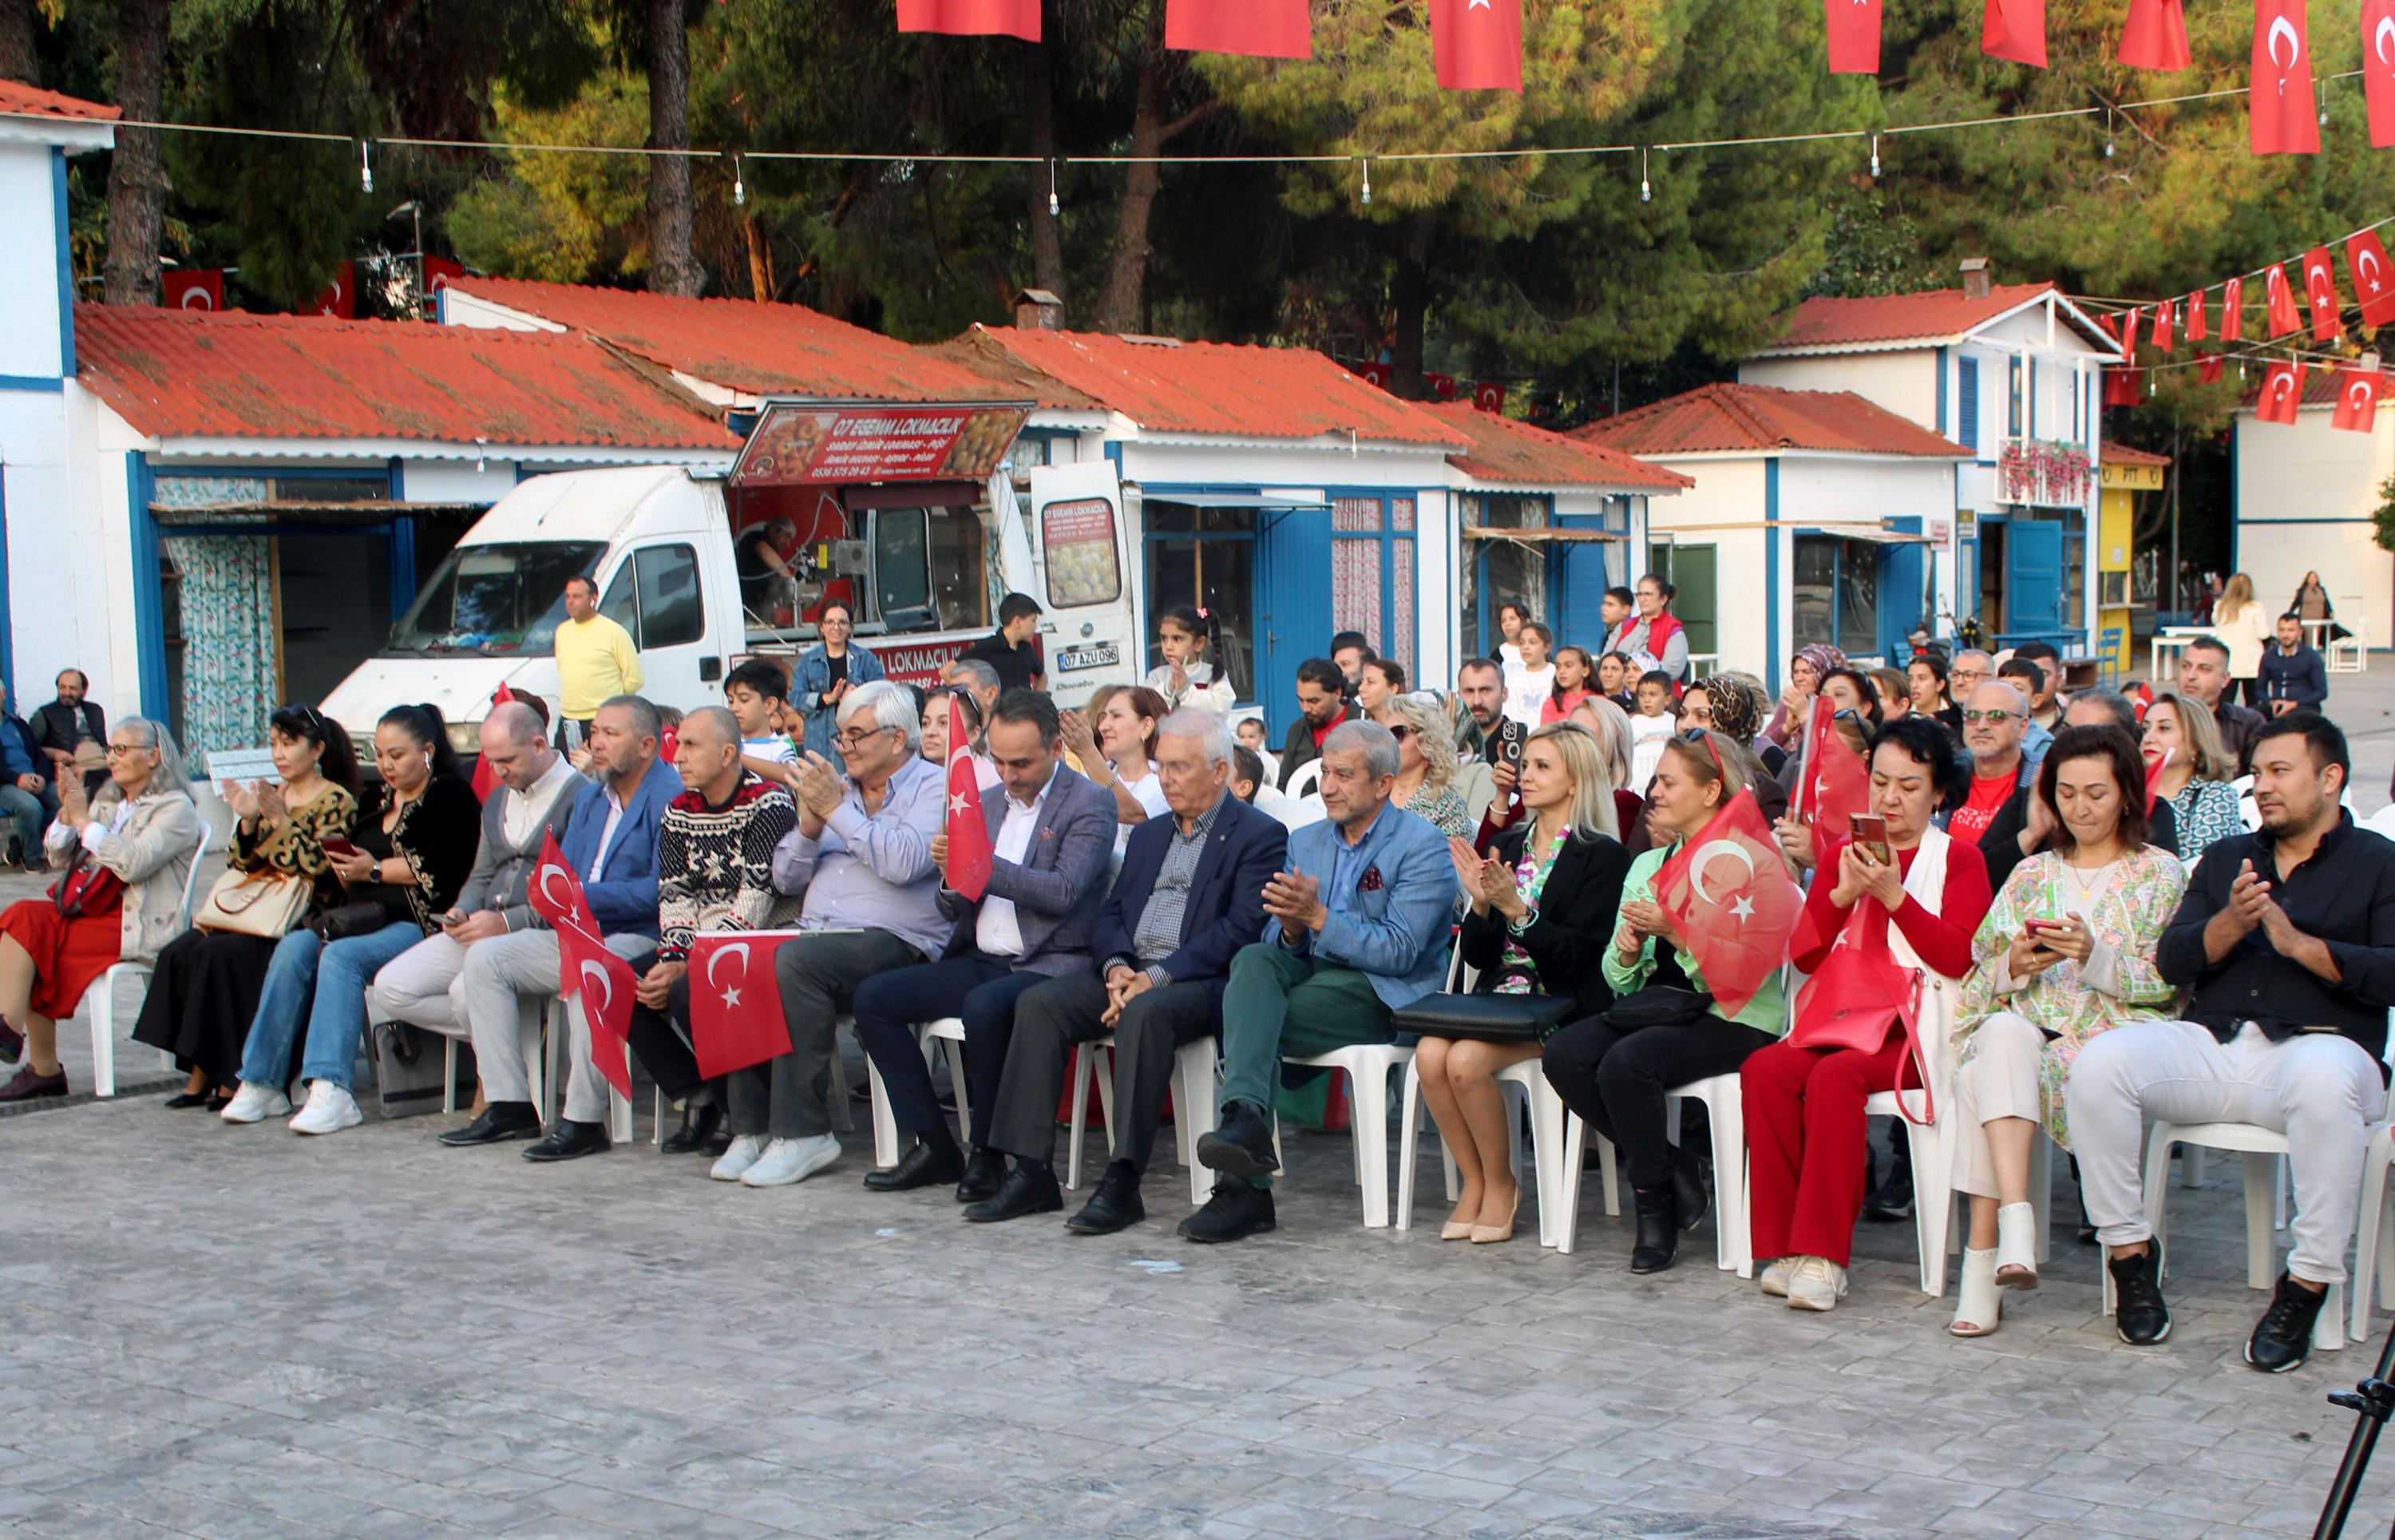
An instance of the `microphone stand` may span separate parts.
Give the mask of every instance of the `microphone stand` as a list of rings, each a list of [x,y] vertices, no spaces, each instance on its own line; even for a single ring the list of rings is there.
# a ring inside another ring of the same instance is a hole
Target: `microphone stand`
[[[2314,1540],[2335,1540],[2343,1534],[2349,1512],[2381,1430],[2395,1406],[2395,1325],[2390,1327],[2373,1374],[2358,1382],[2353,1391],[2330,1392],[2328,1401],[2355,1413],[2358,1419],[2314,1533]]]

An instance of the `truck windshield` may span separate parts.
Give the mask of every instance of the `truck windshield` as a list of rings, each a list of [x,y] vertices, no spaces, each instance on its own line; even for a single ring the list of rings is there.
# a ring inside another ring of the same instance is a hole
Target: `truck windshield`
[[[451,551],[429,580],[406,616],[393,631],[390,650],[404,654],[457,651],[509,655],[547,652],[563,615],[563,585],[569,578],[593,573],[606,548],[602,542],[540,541],[463,545]]]

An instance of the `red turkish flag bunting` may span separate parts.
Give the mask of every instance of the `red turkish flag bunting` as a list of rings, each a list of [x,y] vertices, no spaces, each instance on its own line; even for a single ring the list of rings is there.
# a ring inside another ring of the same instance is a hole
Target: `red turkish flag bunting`
[[[946,886],[977,903],[986,892],[994,855],[976,767],[971,754],[969,731],[954,697],[949,699],[947,781]]]
[[[2103,370],[2105,382],[2103,402],[2107,405],[2130,406],[2140,405],[2143,399],[2142,371],[2135,368],[2109,366]]]
[[[2265,270],[2266,290],[2266,337],[2275,339],[2296,332],[2300,325],[2293,297],[2283,265],[2274,263]]]
[[[1010,34],[1035,43],[1041,40],[1039,0],[896,0],[897,30],[901,33],[931,33],[965,35]]]
[[[222,270],[167,270],[161,274],[162,302],[165,308],[219,311],[224,308]]]
[[[2159,71],[2177,71],[2189,67],[2191,58],[2181,0],[2130,0],[2128,14],[2116,57],[2119,62],[2131,67]]]
[[[2243,302],[2242,299],[2243,276],[2230,278],[2225,282],[2219,339],[2223,343],[2242,340]]]
[[[1483,381],[1475,384],[1474,393],[1475,405],[1481,411],[1492,414],[1502,414],[1506,388],[1501,383],[1490,381]]]
[[[1835,712],[1826,705],[1827,697],[1817,696],[1808,720],[1799,790],[1804,820],[1813,833],[1816,870],[1834,870],[1838,853],[1850,837],[1851,816],[1870,811],[1869,772],[1862,759],[1834,729]]]
[[[1784,962],[1789,940],[1803,909],[1803,896],[1786,870],[1778,844],[1751,791],[1742,790],[1708,822],[1699,836],[1684,842],[1657,872],[1653,890],[1659,906],[1673,917],[1726,1016],[1743,1008]]]
[[[2362,63],[2371,141],[2375,148],[2395,145],[2395,0],[2362,0],[2360,10],[2362,39]]]
[[[2292,426],[2296,421],[2301,395],[2300,367],[2293,362],[2278,362],[2268,365],[2256,402],[2256,418],[2261,421]]]
[[[455,259],[434,256],[428,256],[423,259],[423,279],[426,297],[437,296],[454,282],[466,277],[466,271],[462,263]]]
[[[2303,258],[2302,272],[2313,338],[2318,342],[2333,341],[2339,334],[2341,303],[2335,289],[2332,259],[2325,248],[2314,248]]]
[[[2047,67],[2044,0],[1985,0],[1982,32],[1982,49],[1988,56],[2041,68]]]
[[[2123,317],[2121,334],[2124,362],[2133,362],[2139,337],[2143,312],[2133,306]]]
[[[1882,0],[1824,0],[1829,73],[1876,74],[1879,68],[1882,36]]]
[[[737,929],[700,933],[694,937],[688,959],[692,1048],[701,1074],[709,1080],[787,1054],[792,1048],[773,962],[781,937]]]
[[[2174,333],[2172,311],[2172,302],[2166,299],[2156,304],[2154,308],[2154,323],[2152,339],[2156,348],[2166,353],[2174,349]]]
[[[2198,365],[2198,377],[2201,383],[2216,383],[2221,378],[2223,363],[2222,355],[2216,352],[2206,352],[2201,356]]]
[[[1290,59],[1310,59],[1313,55],[1309,0],[1168,0],[1165,44],[1171,49]]]
[[[1438,86],[1447,89],[1500,89],[1520,94],[1523,89],[1522,42],[1522,0],[1429,0],[1435,72]]]
[[[527,893],[527,902],[539,917],[558,932],[574,931],[596,936],[599,929],[589,907],[581,880],[564,859],[552,833],[546,836],[534,879]]]
[[[2203,291],[2199,290],[2187,297],[2184,302],[2186,316],[2185,337],[2191,343],[2206,339],[2205,300]]]
[[[2364,325],[2376,328],[2395,319],[2395,266],[2390,266],[2387,252],[2375,230],[2351,236],[2345,245],[2349,271]]]
[[[2374,431],[2378,402],[2384,388],[2385,377],[2381,371],[2356,369],[2342,370],[2338,377],[2338,393],[2332,420],[2332,428],[2366,433]]]
[[[355,317],[354,267],[351,261],[344,260],[337,265],[332,281],[317,293],[313,302],[316,315],[346,319]]]
[[[628,962],[602,944],[597,937],[578,931],[560,930],[562,995],[578,1005],[587,1027],[592,1065],[616,1092],[629,1101],[630,1095],[628,1032],[638,980]]]
[[[2249,99],[2249,141],[2252,153],[2317,153],[2321,146],[2311,62],[2308,47],[2304,0],[2257,0],[2253,33]]]

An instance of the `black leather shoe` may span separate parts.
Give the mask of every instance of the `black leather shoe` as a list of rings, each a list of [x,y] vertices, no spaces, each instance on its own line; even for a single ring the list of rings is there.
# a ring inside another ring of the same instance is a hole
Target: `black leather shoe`
[[[2136,1256],[2113,1255],[2108,1262],[2114,1286],[2116,1301],[2115,1317],[2117,1334],[2124,1343],[2139,1346],[2159,1344],[2168,1337],[2173,1322],[2158,1284],[2160,1266],[2159,1242],[2150,1242],[2148,1251]]]
[[[1912,1217],[1913,1205],[1913,1175],[1912,1168],[1909,1136],[1899,1125],[1892,1144],[1890,1166],[1886,1177],[1872,1186],[1866,1199],[1863,1214],[1868,1220],[1885,1223],[1904,1220]]]
[[[1208,1244],[1231,1242],[1277,1228],[1273,1194],[1269,1189],[1230,1180],[1218,1182],[1206,1205],[1181,1222],[1177,1233],[1189,1241]]]
[[[206,1107],[211,1103],[214,1095],[213,1090],[204,1089],[196,1092],[188,1091],[177,1094],[165,1099],[162,1106],[168,1109],[185,1109]]]
[[[996,1196],[1007,1175],[1004,1154],[986,1148],[974,1148],[955,1189],[955,1200],[960,1203],[976,1203]]]
[[[466,1147],[538,1137],[540,1125],[530,1102],[491,1102],[469,1125],[439,1135],[437,1141],[447,1147]]]
[[[710,1101],[703,1104],[683,1106],[681,1126],[677,1131],[661,1141],[660,1148],[664,1153],[674,1154],[696,1152],[705,1149],[708,1141],[719,1131],[723,1120],[722,1108]]]
[[[2314,1326],[2327,1296],[2325,1288],[2316,1291],[2295,1281],[2290,1274],[2283,1273],[2278,1281],[2273,1301],[2251,1334],[2244,1352],[2246,1361],[2258,1370],[2274,1374],[2289,1372],[2304,1364],[2310,1349]]]
[[[1052,1167],[1036,1175],[1018,1167],[1009,1172],[995,1195],[964,1209],[964,1218],[975,1222],[1003,1222],[1030,1215],[1058,1212],[1063,1208],[1061,1189]]]
[[[20,1067],[13,1077],[4,1085],[0,1085],[0,1103],[51,1097],[63,1097],[70,1093],[63,1064],[55,1074],[40,1075],[28,1064]]]
[[[1198,1139],[1197,1157],[1206,1167],[1250,1181],[1272,1175],[1280,1168],[1273,1148],[1273,1125],[1264,1109],[1253,1103],[1235,1099],[1223,1107],[1218,1127]]]
[[[728,1152],[734,1137],[727,1122],[718,1126],[706,1139],[700,1153],[711,1160],[719,1158]]]
[[[579,1122],[561,1118],[546,1137],[521,1152],[525,1160],[539,1162],[562,1162],[608,1150],[612,1143],[603,1124],[596,1122]]]
[[[1674,1264],[1680,1226],[1675,1223],[1677,1207],[1673,1183],[1651,1190],[1634,1190],[1636,1228],[1630,1267],[1633,1274],[1648,1274],[1669,1269]]]
[[[1711,1158],[1684,1145],[1675,1154],[1670,1187],[1674,1201],[1677,1227],[1682,1231],[1691,1230],[1703,1221],[1709,1210]]]
[[[957,1182],[963,1175],[964,1164],[961,1151],[952,1142],[935,1148],[920,1142],[908,1149],[894,1167],[867,1173],[862,1182],[867,1188],[878,1191],[900,1191]]]
[[[1085,1207],[1065,1221],[1065,1228],[1071,1233],[1086,1235],[1112,1234],[1145,1220],[1146,1216],[1140,1192],[1140,1175],[1127,1164],[1110,1165]]]
[[[22,1034],[4,1019],[0,1019],[0,1064],[15,1065],[20,1061],[25,1043]]]

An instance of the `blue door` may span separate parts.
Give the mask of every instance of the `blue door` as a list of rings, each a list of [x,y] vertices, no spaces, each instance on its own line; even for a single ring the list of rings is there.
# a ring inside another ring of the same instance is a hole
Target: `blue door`
[[[1294,676],[1300,662],[1321,654],[1332,631],[1331,531],[1329,514],[1317,510],[1264,510],[1259,514],[1259,602],[1256,697],[1264,710],[1269,737],[1276,744],[1298,715]]]
[[[1924,618],[1923,610],[1925,546],[1909,543],[1882,546],[1877,594],[1878,598],[1877,651],[1898,667],[1912,653],[1908,635],[1914,624],[1924,624],[1934,635],[1937,629],[1934,617]],[[1919,534],[1921,522],[1918,517],[1898,517],[1887,520],[1891,528],[1901,533]]]
[[[2050,521],[2016,520],[2007,524],[2005,535],[2006,579],[2006,633],[2059,632],[2063,620],[2062,524]]]

